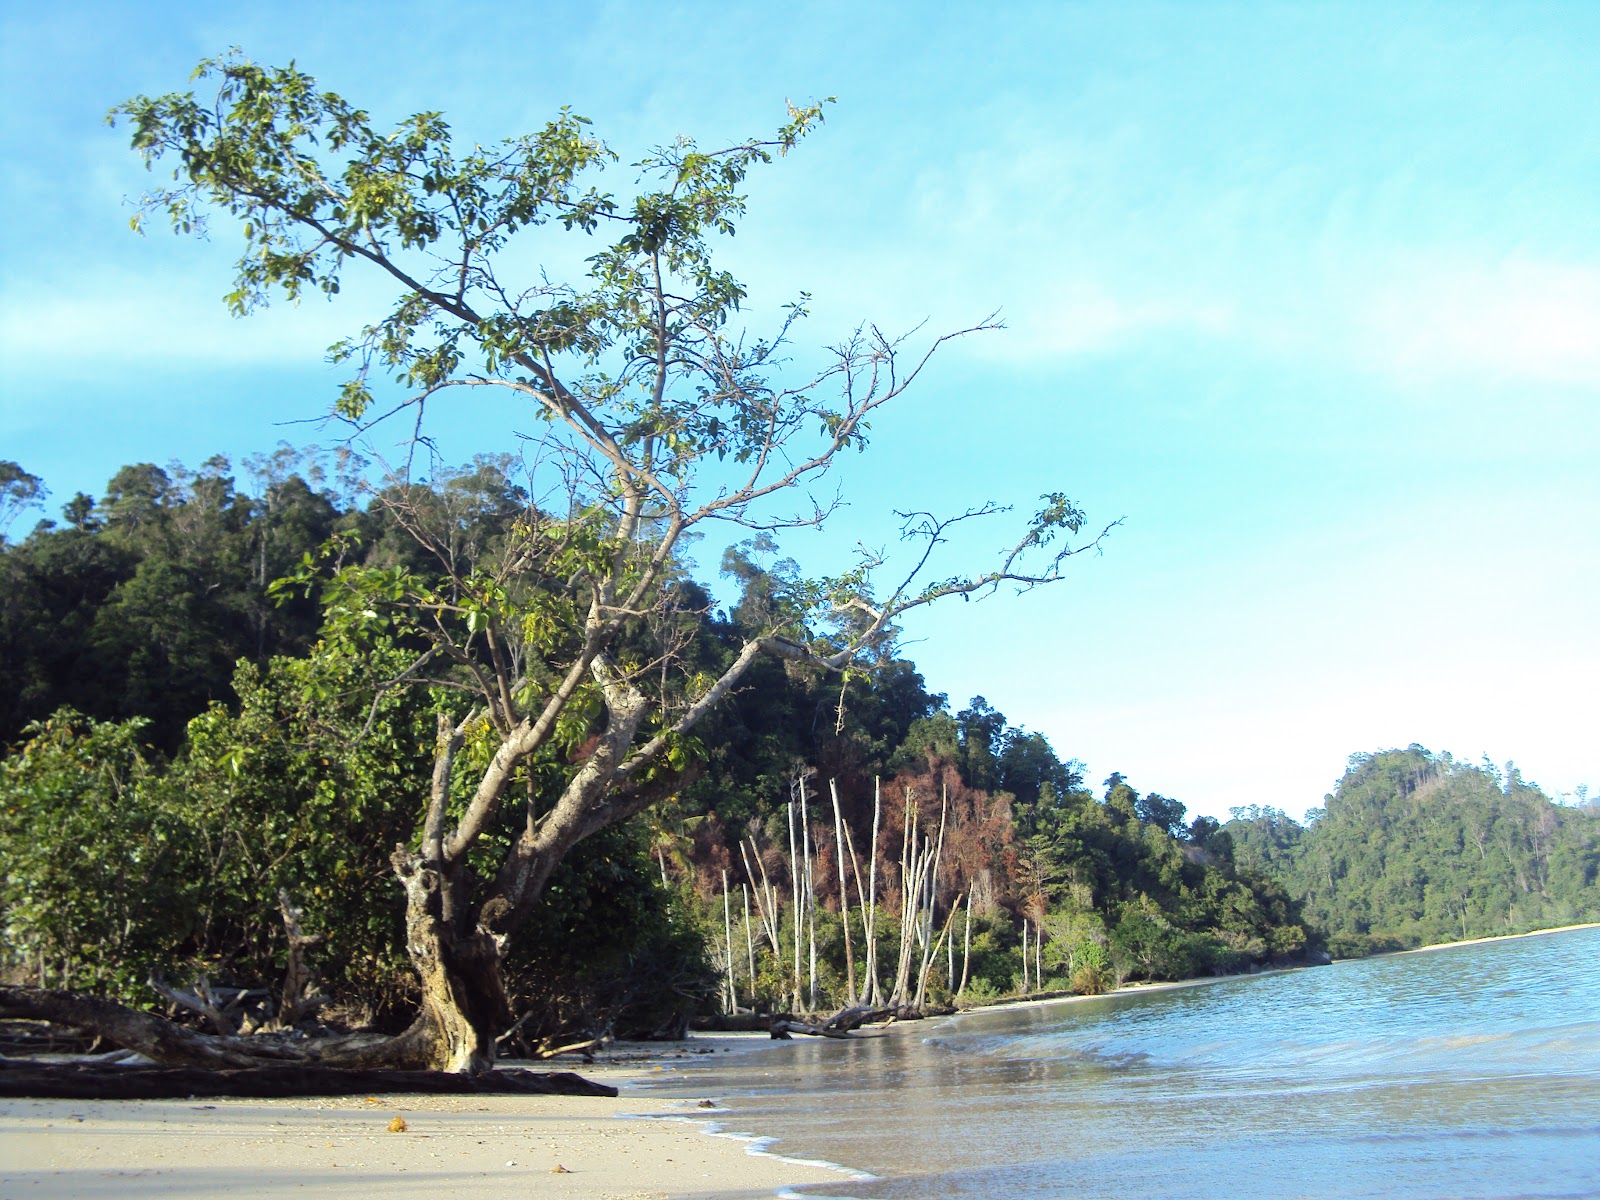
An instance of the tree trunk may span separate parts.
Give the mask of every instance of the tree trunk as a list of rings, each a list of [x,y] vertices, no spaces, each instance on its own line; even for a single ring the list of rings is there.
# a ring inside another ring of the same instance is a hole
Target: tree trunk
[[[842,818],[836,781],[830,780],[830,787],[835,819],[835,853],[838,867],[840,911],[843,934],[847,979],[848,1004],[857,1004],[858,998],[850,923],[850,910],[846,872],[846,847],[843,834],[844,825]]]
[[[971,942],[971,925],[972,891],[969,886],[966,901],[966,916],[962,967],[959,986],[956,988],[955,995],[958,999],[964,992],[968,982],[969,974]]]
[[[787,808],[789,838],[793,925],[793,972],[792,1007],[796,1010],[802,1009],[801,939],[802,935],[801,895],[795,824],[795,804],[791,799]]]
[[[407,894],[406,950],[419,979],[421,1010],[412,1030],[425,1046],[425,1068],[478,1075],[494,1068],[497,1035],[511,1025],[513,1018],[503,982],[498,939],[480,927],[464,933],[461,918],[445,912],[446,886],[439,872],[414,857],[396,852],[394,865]]]
[[[866,914],[864,922],[864,937],[866,944],[866,967],[868,979],[867,1002],[872,1005],[882,1004],[878,967],[876,910],[877,906],[876,886],[878,849],[881,809],[881,780],[875,775],[874,782],[874,808],[871,841],[869,852],[869,881]]]

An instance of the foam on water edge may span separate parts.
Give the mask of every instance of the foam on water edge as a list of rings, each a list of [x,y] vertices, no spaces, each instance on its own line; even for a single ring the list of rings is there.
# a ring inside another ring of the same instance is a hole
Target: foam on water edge
[[[780,1141],[778,1137],[728,1129],[719,1121],[690,1115],[671,1113],[617,1113],[616,1118],[627,1120],[649,1120],[684,1123],[696,1127],[700,1133],[742,1143],[745,1154],[768,1158],[789,1165],[828,1170],[838,1173],[851,1182],[870,1182],[878,1179],[876,1175],[827,1160],[802,1158],[781,1154],[772,1148]],[[777,1200],[808,1200],[803,1194],[784,1186],[775,1193]],[[681,1106],[697,1102],[679,1099],[672,1104]],[[718,1107],[707,1111],[727,1114],[730,1110]],[[829,1200],[855,1200],[850,1197],[834,1196]]]

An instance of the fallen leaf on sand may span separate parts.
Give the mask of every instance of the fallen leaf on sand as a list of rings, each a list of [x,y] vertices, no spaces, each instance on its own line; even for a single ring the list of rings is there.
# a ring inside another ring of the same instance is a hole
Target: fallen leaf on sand
[[[397,1133],[406,1132],[408,1128],[407,1122],[401,1116],[395,1116],[387,1126],[387,1130],[392,1133]]]

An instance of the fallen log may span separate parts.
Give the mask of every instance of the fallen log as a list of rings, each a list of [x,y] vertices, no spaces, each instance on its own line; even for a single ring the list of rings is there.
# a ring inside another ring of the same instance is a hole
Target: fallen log
[[[95,1052],[98,1040],[94,1035],[40,1020],[11,1020],[0,1017],[0,1057],[12,1057],[42,1054],[86,1054]]]
[[[848,1032],[856,1029],[864,1024],[877,1023],[896,1017],[896,1009],[884,1007],[875,1008],[862,1006],[845,1007],[822,1024],[825,1029]]]
[[[129,1066],[91,1062],[45,1063],[0,1059],[0,1097],[79,1099],[174,1099],[227,1097],[260,1098],[384,1094],[480,1094],[485,1093],[615,1097],[616,1087],[597,1083],[572,1072],[538,1072],[519,1069],[498,1070],[475,1076],[445,1072],[410,1070],[347,1070],[305,1065],[216,1070],[189,1067]]]
[[[770,1037],[774,1040],[791,1040],[794,1033],[837,1039],[854,1039],[860,1036],[881,1036],[877,1035],[860,1035],[855,1032],[863,1023],[881,1020],[894,1015],[893,1009],[877,1009],[846,1008],[833,1017],[821,1022],[805,1019],[789,1013],[779,1013],[772,1016],[768,1025]]]
[[[803,1033],[808,1035],[839,1039],[855,1039],[858,1035],[848,1031],[830,1029],[826,1027],[796,1020],[775,1020],[770,1024],[769,1031],[772,1040],[792,1040],[792,1033]]]

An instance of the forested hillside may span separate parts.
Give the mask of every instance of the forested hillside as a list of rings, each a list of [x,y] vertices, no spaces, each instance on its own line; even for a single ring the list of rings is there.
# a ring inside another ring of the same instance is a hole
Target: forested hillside
[[[119,471],[100,498],[80,496],[22,540],[1,543],[0,730],[11,750],[0,769],[0,916],[10,977],[154,1001],[150,979],[241,988],[293,1008],[328,996],[343,1020],[397,1024],[416,992],[402,948],[404,898],[394,879],[390,854],[416,837],[435,748],[437,713],[453,704],[451,689],[392,686],[415,656],[403,637],[383,632],[341,649],[324,622],[348,619],[326,597],[317,567],[329,559],[391,573],[441,570],[392,515],[426,505],[449,535],[445,558],[492,560],[529,504],[504,461],[486,460],[407,494],[407,506],[355,502],[309,459],[287,452],[253,465],[244,488],[221,458],[197,472],[142,464]],[[639,818],[583,840],[546,890],[535,918],[508,941],[505,968],[528,1045],[549,1047],[603,1033],[670,1033],[692,1014],[734,1007],[822,1009],[853,997],[925,1003],[1048,990],[1101,991],[1129,978],[1173,978],[1300,959],[1313,939],[1283,887],[1233,863],[1231,840],[1206,818],[1186,823],[1183,805],[1112,776],[1098,795],[1044,737],[1015,725],[980,696],[956,710],[890,644],[843,674],[808,662],[763,657],[681,748],[685,782]],[[703,615],[672,653],[693,670],[714,673],[783,598],[792,570],[760,536],[729,551],[721,563],[723,606],[683,570],[675,603]],[[316,943],[300,947],[318,982],[288,997],[277,993],[292,956],[287,908]],[[555,758],[518,776],[536,808],[560,781]],[[593,732],[579,727],[550,753],[579,761],[593,749]],[[490,852],[516,836],[518,817],[504,816],[488,835]]]
[[[1330,949],[1337,955],[1351,955],[1600,919],[1600,805],[1590,802],[1576,807],[1554,803],[1513,768],[1469,765],[1415,746],[1356,756],[1323,809],[1310,812],[1305,826],[1270,808],[1236,809],[1225,830],[1232,837],[1238,863],[1280,880],[1302,902],[1307,921],[1330,933]]]
[[[12,742],[24,725],[66,706],[100,719],[146,718],[145,738],[166,750],[177,748],[187,722],[213,700],[228,698],[237,660],[265,663],[274,653],[302,654],[313,643],[320,619],[316,604],[299,597],[276,604],[267,587],[330,535],[338,522],[356,520],[320,463],[286,447],[247,462],[243,487],[227,459],[213,458],[196,470],[143,463],[126,466],[110,480],[99,498],[78,494],[61,506],[60,520],[46,520],[21,542],[0,542],[0,680],[0,737]],[[11,475],[33,479],[32,488],[7,487],[16,508],[42,506],[42,483],[12,464],[0,464],[0,481]]]

